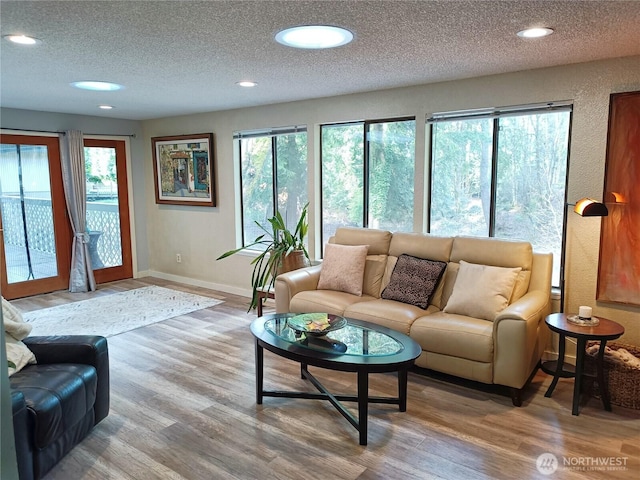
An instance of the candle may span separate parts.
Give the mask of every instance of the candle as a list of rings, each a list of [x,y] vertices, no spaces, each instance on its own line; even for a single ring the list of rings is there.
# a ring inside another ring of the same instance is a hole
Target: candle
[[[588,306],[580,306],[579,309],[579,314],[578,316],[583,319],[590,319],[592,316],[592,308]]]

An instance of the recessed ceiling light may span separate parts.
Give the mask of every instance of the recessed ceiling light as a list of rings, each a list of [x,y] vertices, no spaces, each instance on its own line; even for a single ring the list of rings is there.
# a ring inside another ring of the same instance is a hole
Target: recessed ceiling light
[[[98,105],[99,108],[105,110],[110,110],[114,108],[113,106],[109,105]]]
[[[99,91],[115,91],[125,88],[121,85],[117,84],[108,82],[96,81],[80,81],[71,83],[73,87],[86,90]]]
[[[17,44],[26,45],[33,45],[41,42],[39,39],[32,37],[24,35],[10,34],[12,35],[6,35],[2,37],[9,41]]]
[[[536,28],[531,28],[519,31],[517,35],[522,38],[539,38],[547,36],[553,34],[554,30],[550,28],[544,27],[534,27]]]
[[[289,28],[281,31],[275,37],[276,41],[284,45],[297,48],[310,49],[318,49],[338,47],[347,44],[353,40],[353,33],[348,30],[339,27],[320,25],[310,25],[308,26],[301,26]]]
[[[257,82],[249,81],[238,81],[240,82],[236,82],[236,84],[242,87],[253,87],[257,86]]]

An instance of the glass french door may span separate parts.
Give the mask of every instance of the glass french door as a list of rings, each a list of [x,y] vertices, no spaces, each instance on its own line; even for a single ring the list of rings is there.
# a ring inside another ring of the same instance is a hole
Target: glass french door
[[[126,165],[126,152],[124,140],[84,139],[87,205],[86,220],[90,238],[89,249],[92,267],[97,284],[132,277],[132,262]]]
[[[68,288],[69,281],[71,232],[66,210],[62,181],[58,137],[42,137],[15,135],[1,135],[0,140],[0,224],[2,228],[0,242],[0,277],[3,297],[10,299]]]
[[[0,144],[0,275],[2,295],[9,299],[68,289],[69,279],[72,233],[66,209],[60,162],[59,138],[2,134]],[[89,233],[89,251],[96,282],[101,283],[132,277],[132,262],[126,165],[126,142],[118,140],[85,139],[85,164],[87,199],[87,229]]]

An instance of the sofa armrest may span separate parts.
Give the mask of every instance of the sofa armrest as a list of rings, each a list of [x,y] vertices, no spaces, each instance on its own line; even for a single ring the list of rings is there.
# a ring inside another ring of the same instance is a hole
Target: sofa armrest
[[[505,309],[495,318],[493,331],[494,345],[494,383],[517,388],[524,386],[540,359],[544,349],[548,335],[548,329],[543,321],[549,309],[550,292],[536,290],[528,293]]]
[[[276,277],[275,286],[275,300],[277,313],[290,313],[290,302],[293,296],[300,292],[305,291],[316,290],[321,270],[321,264],[320,264],[280,274]]]
[[[528,321],[535,318],[537,322],[546,315],[549,307],[549,293],[545,293],[541,291],[537,290],[528,293],[507,307],[497,315],[496,320],[498,322],[504,319],[519,319],[523,321]]]
[[[33,448],[30,439],[29,432],[31,431],[30,420],[26,403],[23,393],[17,390],[12,390],[11,393],[14,435],[16,456],[19,479],[25,479],[34,478],[33,465]]]
[[[67,363],[90,365],[97,370],[97,386],[95,410],[95,420],[96,424],[108,415],[109,409],[109,360],[107,339],[100,336],[76,335],[69,335],[65,336],[42,336],[26,337],[23,341],[35,355],[38,364]]]

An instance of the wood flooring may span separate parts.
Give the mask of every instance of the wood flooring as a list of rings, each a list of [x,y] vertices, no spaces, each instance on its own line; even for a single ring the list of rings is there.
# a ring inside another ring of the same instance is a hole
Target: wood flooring
[[[255,403],[254,342],[248,326],[256,316],[246,312],[249,299],[153,278],[145,278],[100,285],[97,293],[103,295],[153,284],[222,299],[225,303],[110,337],[111,413],[46,476],[46,480],[113,479],[292,479],[343,480],[396,479],[640,479],[640,411],[613,406],[613,412],[604,411],[598,398],[590,398],[577,417],[571,414],[573,380],[561,379],[551,399],[543,396],[552,378],[540,372],[526,392],[522,408],[513,407],[509,396],[413,372],[409,374],[407,413],[400,413],[394,405],[370,404],[368,446],[359,446],[357,431],[326,401],[266,397],[262,406]],[[265,351],[265,389],[315,390],[299,377],[299,365]],[[60,292],[14,301],[24,311],[87,299],[89,295]],[[355,394],[355,374],[309,368],[334,393]],[[380,374],[370,376],[370,394],[379,396],[396,393],[396,375]],[[558,462],[555,473],[543,476],[536,464],[542,454],[553,454]],[[268,303],[265,314],[273,309]]]

